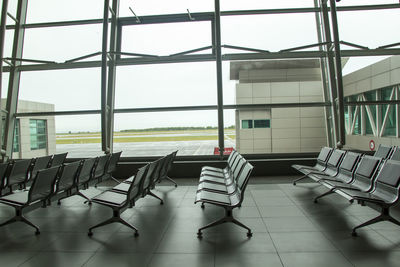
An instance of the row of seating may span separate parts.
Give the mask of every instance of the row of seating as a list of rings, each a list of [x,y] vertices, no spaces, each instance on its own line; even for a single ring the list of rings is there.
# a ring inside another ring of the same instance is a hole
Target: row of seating
[[[67,164],[53,166],[33,172],[35,174],[31,179],[31,184],[28,190],[24,190],[14,191],[0,198],[0,203],[8,205],[15,209],[15,216],[9,220],[1,224],[0,227],[17,221],[21,221],[30,225],[36,229],[36,234],[40,233],[39,228],[32,223],[23,216],[22,210],[29,207],[33,208],[39,206],[38,204],[42,203],[42,207],[45,207],[51,203],[51,198],[57,197],[59,206],[61,204],[61,200],[72,195],[78,195],[84,198],[91,204],[91,200],[81,191],[88,188],[91,181],[98,181],[98,179],[105,177],[111,177],[116,168],[121,152],[117,152],[110,155],[106,155],[94,158],[86,159]]]
[[[155,185],[165,179],[173,182],[176,188],[177,184],[172,179],[168,177],[168,173],[170,170],[173,162],[178,151],[175,151],[155,161],[150,163],[139,169],[136,175],[132,176],[113,188],[102,193],[92,198],[91,201],[98,204],[111,208],[113,211],[112,217],[94,226],[89,228],[88,233],[89,237],[93,235],[93,229],[115,222],[121,223],[135,231],[134,235],[137,236],[139,235],[137,228],[120,217],[121,214],[128,208],[133,207],[138,199],[143,198],[148,195],[156,198],[160,200],[160,204],[163,204],[163,200],[152,192],[150,191],[155,188]]]
[[[0,164],[0,196],[2,196],[5,189],[8,188],[10,193],[12,192],[15,185],[19,186],[20,189],[25,188],[30,179],[36,175],[38,171],[48,168],[62,165],[67,157],[67,153],[58,154],[45,156],[29,159],[21,160],[13,160]]]
[[[390,221],[400,226],[400,222],[391,216],[389,212],[390,207],[398,203],[400,196],[400,152],[398,147],[387,148],[384,145],[382,150],[378,150],[373,156],[365,155],[359,153],[324,147],[319,154],[316,166],[293,165],[294,168],[304,174],[300,179],[309,178],[326,187],[329,190],[313,199],[316,204],[319,199],[332,193],[336,193],[350,201],[351,204],[355,201],[364,206],[367,203],[372,203],[380,207],[382,213],[377,217],[372,219],[353,228],[352,233],[353,237],[357,235],[356,230],[362,227],[381,221]],[[295,186],[299,178],[294,183]]]
[[[234,218],[233,215],[232,210],[237,207],[241,207],[244,197],[244,193],[246,188],[252,171],[254,167],[248,162],[238,152],[234,150],[228,158],[226,167],[222,169],[208,166],[204,166],[201,171],[199,183],[197,190],[195,202],[196,203],[200,202],[203,209],[205,208],[204,203],[212,204],[224,208],[226,216],[205,226],[200,228],[197,233],[198,238],[202,238],[202,230],[227,222],[231,222],[248,230],[247,236],[251,238],[252,234],[251,229]]]

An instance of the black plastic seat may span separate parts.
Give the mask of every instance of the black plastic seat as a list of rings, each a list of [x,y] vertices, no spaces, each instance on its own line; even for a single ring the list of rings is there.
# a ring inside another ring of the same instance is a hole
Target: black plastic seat
[[[327,163],[325,170],[321,171],[315,171],[303,170],[305,175],[313,180],[317,182],[321,180],[322,179],[329,179],[335,177],[338,173],[340,165],[342,161],[346,154],[346,151],[338,150],[340,149],[335,149],[332,153]]]
[[[344,157],[341,164],[340,164],[338,172],[335,176],[327,178],[320,179],[318,182],[330,190],[314,198],[314,202],[317,202],[317,200],[325,196],[333,193],[333,189],[338,185],[342,185],[349,184],[354,180],[354,174],[362,155],[361,154],[349,151]]]
[[[62,166],[64,163],[68,153],[66,152],[67,153],[62,153],[53,155],[52,159],[50,163],[50,166],[53,167],[58,166]]]
[[[10,171],[7,177],[5,187],[9,187],[10,191],[11,193],[12,191],[12,187],[15,185],[19,185],[21,189],[26,183],[28,181],[29,173],[31,167],[32,159],[27,159],[25,160],[21,160],[13,161],[11,167],[10,166]]]
[[[344,184],[340,182],[336,181],[324,181],[323,185],[331,189],[323,195],[325,195],[334,192],[340,194],[352,203],[351,192],[356,191],[368,192],[372,190],[374,185],[374,181],[378,172],[382,159],[372,156],[364,155],[361,159],[355,171],[353,179],[350,184]]]
[[[374,156],[382,159],[386,159],[389,158],[392,151],[392,147],[387,145],[380,144],[374,154]]]
[[[106,191],[98,195],[91,199],[92,202],[105,206],[110,207],[113,211],[113,215],[111,218],[104,221],[94,226],[89,228],[88,233],[89,237],[93,235],[92,230],[99,227],[116,222],[119,222],[135,231],[135,236],[138,236],[138,229],[124,220],[120,217],[121,213],[129,207],[138,199],[142,196],[142,192],[140,192],[141,185],[148,169],[150,165],[146,165],[146,166],[139,169],[133,181],[129,186],[128,192],[126,194],[122,194],[111,190]]]
[[[65,196],[59,198],[57,202],[58,206],[59,205],[61,204],[61,200],[69,197],[73,195],[73,190],[75,189],[76,191],[78,175],[81,167],[82,167],[82,163],[81,161],[77,161],[72,163],[65,165],[62,166],[62,171],[59,178],[57,180],[56,185],[56,189],[55,194],[58,194],[62,192],[65,192]]]
[[[40,170],[42,170],[48,168],[51,163],[50,164],[52,157],[51,155],[49,156],[44,156],[35,158],[32,163],[33,166],[30,173],[31,173],[30,177],[35,177],[37,172]]]
[[[353,228],[352,233],[353,237],[357,235],[356,230],[363,227],[382,221],[389,221],[395,224],[400,226],[400,222],[391,216],[389,212],[390,207],[398,203],[399,202],[400,172],[400,162],[392,160],[387,160],[389,161],[384,162],[382,167],[376,179],[373,190],[369,192],[365,192],[353,191],[345,190],[344,193],[348,195],[352,200],[357,200],[359,204],[364,205],[367,203],[373,203],[381,208],[381,214],[376,217]],[[344,189],[338,189],[338,191],[342,191]]]
[[[231,154],[229,156],[227,160],[227,164],[225,168],[219,168],[208,166],[203,166],[201,170],[201,173],[212,172],[222,173],[229,172],[229,168],[230,169],[233,162],[239,154],[236,150],[233,150]]]
[[[110,154],[105,154],[107,155],[100,156],[97,158],[93,174],[93,176],[91,179],[97,180],[97,181],[96,185],[101,182],[103,177],[106,176],[107,166],[110,158]]]
[[[323,147],[320,152],[317,158],[316,164],[313,166],[309,166],[296,164],[292,165],[292,169],[293,168],[300,172],[304,174],[305,171],[309,172],[314,171],[322,171],[326,169],[328,160],[329,160],[330,156],[333,151],[333,148],[325,147]],[[293,185],[296,185],[297,182],[307,177],[308,176],[304,175],[294,181],[293,180]]]
[[[168,174],[171,169],[175,158],[178,151],[174,151],[166,156],[166,158],[163,164],[160,169],[159,177],[158,178],[155,182],[159,183],[163,180],[165,179],[169,181],[174,184],[175,188],[176,187],[178,186],[176,182],[168,176]]]
[[[11,166],[9,161],[6,163],[0,163],[0,196],[2,196],[2,190],[6,188],[6,184],[7,176]]]
[[[40,234],[39,228],[23,216],[22,211],[25,208],[38,202],[43,202],[43,206],[46,206],[48,199],[54,192],[54,187],[57,176],[60,167],[52,167],[54,168],[45,169],[37,172],[36,176],[33,179],[32,184],[29,191],[23,191],[4,196],[0,198],[0,203],[2,203],[13,207],[16,213],[14,217],[5,222],[0,225],[0,227],[14,222],[20,221],[25,223],[31,226],[36,229],[35,234]]]
[[[212,204],[218,206],[223,207],[225,211],[225,215],[224,217],[205,226],[200,228],[197,233],[198,238],[202,238],[202,230],[221,224],[228,222],[231,222],[241,227],[247,229],[247,236],[250,237],[253,235],[251,229],[234,218],[233,215],[232,210],[237,207],[240,207],[243,201],[244,197],[244,193],[248,183],[253,167],[248,161],[243,168],[235,184],[235,191],[231,194],[223,194],[215,192],[211,192],[204,190],[198,191],[196,195],[195,203],[199,203],[197,202]]]
[[[113,173],[116,171],[118,163],[122,153],[122,152],[123,151],[119,152],[112,153],[107,164],[106,169],[105,175],[100,179],[100,182],[106,179],[111,179],[116,182],[119,183],[121,182],[117,180],[117,179],[113,177]]]

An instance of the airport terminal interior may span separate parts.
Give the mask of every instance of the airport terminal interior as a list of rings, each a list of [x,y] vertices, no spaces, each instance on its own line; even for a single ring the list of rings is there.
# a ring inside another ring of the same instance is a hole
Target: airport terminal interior
[[[1,17],[0,38],[0,129],[0,266],[282,266],[400,266],[400,43],[398,31],[400,27],[400,3],[396,0],[289,0],[282,1],[236,0],[84,0],[0,0]]]

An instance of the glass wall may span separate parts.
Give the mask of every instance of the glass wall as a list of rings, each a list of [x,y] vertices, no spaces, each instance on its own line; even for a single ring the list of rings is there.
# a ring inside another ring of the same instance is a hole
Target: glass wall
[[[31,150],[44,149],[47,147],[47,133],[46,120],[30,119],[30,123],[29,121],[30,127],[30,146]]]

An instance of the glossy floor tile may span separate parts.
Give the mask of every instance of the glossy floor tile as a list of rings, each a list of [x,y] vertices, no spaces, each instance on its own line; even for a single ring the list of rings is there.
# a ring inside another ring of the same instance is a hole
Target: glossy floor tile
[[[197,266],[202,267],[227,266],[231,267],[240,266],[301,266],[399,266],[400,256],[400,227],[386,222],[366,227],[358,231],[359,237],[350,236],[352,228],[377,215],[377,210],[355,204],[351,204],[334,194],[320,200],[317,204],[313,202],[313,198],[323,192],[323,188],[311,183],[302,183],[295,186],[289,183],[290,179],[286,177],[286,183],[255,183],[248,186],[242,207],[233,211],[235,218],[252,229],[253,237],[247,238],[247,230],[231,223],[226,223],[203,231],[203,237],[199,240],[196,234],[199,228],[223,217],[225,211],[220,207],[207,204],[204,209],[194,203],[196,187],[194,179],[176,188],[170,185],[158,185],[153,192],[164,199],[164,206],[158,200],[149,196],[138,201],[134,207],[125,211],[121,217],[139,229],[139,236],[135,237],[131,229],[121,224],[112,224],[94,230],[91,238],[87,234],[88,228],[110,217],[113,213],[110,209],[94,204],[90,206],[84,203],[83,199],[76,196],[64,200],[60,206],[55,203],[45,209],[39,208],[27,213],[26,217],[39,226],[42,234],[35,236],[33,228],[19,222],[0,228],[0,266],[94,266],[98,267],[107,266],[117,267],[122,266]],[[0,223],[13,216],[14,210],[8,206],[0,205]],[[90,188],[87,194],[94,195],[98,189]]]

